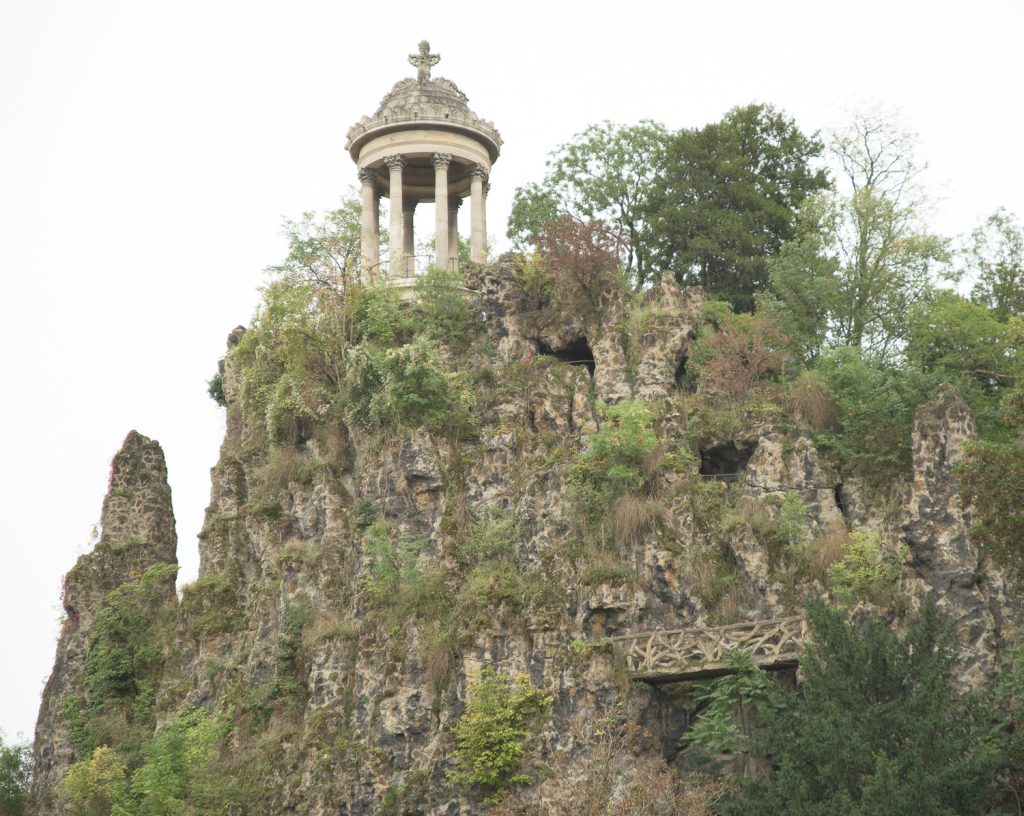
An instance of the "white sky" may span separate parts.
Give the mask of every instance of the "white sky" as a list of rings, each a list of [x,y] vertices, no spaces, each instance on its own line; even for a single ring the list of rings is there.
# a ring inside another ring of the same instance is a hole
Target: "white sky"
[[[942,197],[932,225],[946,235],[967,232],[1000,204],[1024,217],[1024,173],[1021,162],[1024,2],[699,2],[419,2],[258,2],[254,0],[0,0],[0,340],[2,464],[0,471],[0,731],[30,735],[55,648],[61,577],[85,549],[100,510],[110,460],[130,428],[160,440],[167,455],[176,510],[183,577],[194,578],[198,562],[196,545],[224,419],[205,391],[230,330],[253,314],[264,267],[282,258],[281,217],[333,207],[356,177],[344,146],[347,127],[375,108],[392,83],[414,72],[405,59],[425,37],[443,58],[435,73],[453,80],[469,95],[471,109],[498,124],[506,144],[493,173],[488,219],[492,232],[502,237],[514,186],[540,179],[547,152],[593,122],[654,118],[673,128],[714,122],[733,105],[769,101],[793,115],[805,132],[838,124],[848,108],[878,103],[896,106],[921,138],[929,186]]]

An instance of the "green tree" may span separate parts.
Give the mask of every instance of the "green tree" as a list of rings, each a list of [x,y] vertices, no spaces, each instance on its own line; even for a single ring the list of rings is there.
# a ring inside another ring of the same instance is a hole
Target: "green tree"
[[[967,251],[964,253],[966,270],[975,282],[971,293],[972,299],[992,309],[998,319],[1005,320],[1012,316],[1024,318],[1024,229],[1016,218],[1004,209],[1000,208],[972,233]]]
[[[906,338],[910,310],[931,296],[933,284],[950,257],[946,240],[928,232],[923,223],[924,200],[915,182],[922,170],[913,157],[914,139],[878,112],[859,114],[847,128],[834,134],[829,150],[839,168],[840,190],[810,201],[799,221],[799,230],[770,266],[772,292],[798,326],[809,357],[822,345],[837,346],[850,345],[879,356],[891,357],[899,353]]]
[[[542,184],[527,185],[516,190],[507,236],[519,244],[532,243],[541,235],[544,223],[565,212],[580,220],[602,220],[613,226],[622,236],[626,272],[640,288],[650,276],[650,228],[647,222],[648,199],[662,163],[662,155],[668,135],[663,126],[650,120],[644,120],[634,125],[621,125],[605,122],[591,126],[552,153],[547,163],[548,171]]]
[[[1024,575],[1024,569],[1021,565],[1021,556],[1024,551],[1024,394],[1020,391],[1012,391],[1002,399],[1006,413],[1005,422],[1019,432],[1017,438],[1004,441],[984,441],[973,444],[968,450],[966,457],[957,467],[960,480],[962,504],[973,508],[973,525],[970,532],[971,537],[987,555],[1008,568],[1018,577]]]
[[[532,248],[547,222],[557,219],[564,211],[564,206],[559,197],[547,184],[543,185],[532,182],[515,189],[513,197],[513,202],[506,233],[517,251],[524,252]]]
[[[304,212],[298,221],[285,219],[283,233],[288,243],[288,254],[282,263],[268,268],[268,272],[279,277],[289,277],[320,287],[336,288],[343,291],[360,276],[361,202],[357,196],[350,195],[342,200],[339,207],[319,215],[314,212]],[[381,240],[386,247],[387,235],[382,233]]]
[[[753,658],[745,652],[730,652],[726,660],[731,672],[701,686],[694,695],[694,699],[701,707],[692,728],[685,735],[694,749],[714,755],[731,755],[739,759],[741,772],[746,772],[753,733],[753,724],[762,706],[778,704],[766,672],[758,668]]]
[[[26,807],[32,771],[32,754],[30,745],[6,744],[0,734],[0,816],[21,816],[27,812]]]
[[[1008,435],[1001,404],[1004,394],[1024,383],[1024,319],[1014,316],[1000,320],[996,311],[947,291],[937,293],[934,301],[918,305],[909,315],[909,329],[906,357],[908,362],[931,375],[936,381],[951,382],[967,400],[983,438],[1000,439]]]
[[[114,749],[107,746],[98,746],[88,758],[75,763],[57,786],[57,795],[66,807],[69,816],[134,816],[134,808],[129,795],[127,765]]]
[[[552,703],[552,697],[530,683],[527,675],[521,674],[511,677],[485,669],[478,681],[470,686],[465,711],[452,728],[456,744],[453,754],[455,769],[449,773],[450,780],[467,787],[477,786],[492,794],[521,783],[529,783],[530,777],[522,771],[522,760],[525,754],[528,740],[540,724],[542,716]]]
[[[720,122],[673,134],[666,147],[663,172],[655,179],[655,188],[649,203],[654,262],[663,270],[672,270],[682,285],[700,284],[716,297],[730,302],[736,311],[752,311],[754,294],[767,285],[767,260],[795,231],[795,213],[807,196],[828,186],[825,172],[811,168],[823,148],[816,136],[805,136],[790,117],[768,105],[752,104],[730,110]]]
[[[849,623],[844,612],[815,601],[808,607],[813,635],[802,659],[803,686],[801,692],[776,689],[776,706],[763,706],[752,751],[771,769],[765,779],[745,780],[739,794],[728,799],[725,814],[784,814],[790,816],[965,816],[986,811],[986,795],[1003,761],[986,717],[973,700],[960,698],[953,687],[953,656],[945,624],[930,600],[901,637],[879,619],[865,618]]]
[[[907,472],[911,466],[910,437],[915,411],[931,394],[933,383],[912,366],[897,367],[850,346],[824,352],[814,366],[838,412],[837,422],[815,436],[815,441],[833,454],[844,472],[860,475],[873,482],[880,483]]]
[[[909,315],[909,340],[906,350],[907,359],[923,369],[969,380],[991,393],[1018,385],[1024,372],[1024,320],[1013,317],[1004,322],[999,321],[995,311],[964,299],[951,292],[940,292],[933,302],[918,305]]]

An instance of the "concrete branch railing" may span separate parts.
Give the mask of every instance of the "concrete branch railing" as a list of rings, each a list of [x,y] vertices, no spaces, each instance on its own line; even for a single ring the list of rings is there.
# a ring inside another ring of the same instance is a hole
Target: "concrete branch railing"
[[[807,620],[803,615],[784,618],[741,623],[718,627],[648,632],[608,638],[614,649],[624,655],[630,675],[633,679],[656,683],[712,677],[730,673],[728,652],[745,651],[760,668],[771,670],[797,666],[808,632]]]

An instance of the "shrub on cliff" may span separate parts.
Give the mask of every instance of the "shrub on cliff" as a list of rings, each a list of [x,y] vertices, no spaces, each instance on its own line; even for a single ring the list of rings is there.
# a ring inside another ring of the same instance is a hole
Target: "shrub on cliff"
[[[456,747],[453,753],[455,768],[448,773],[451,780],[466,787],[478,787],[492,795],[520,783],[530,783],[530,777],[523,771],[522,762],[529,738],[539,727],[542,716],[552,703],[552,697],[530,683],[525,674],[510,677],[485,668],[479,680],[470,687],[466,709],[453,728]]]
[[[702,331],[687,360],[687,374],[695,379],[701,393],[742,403],[755,385],[779,374],[792,354],[790,340],[773,318],[759,315],[730,313],[726,304],[712,302],[705,307],[705,315],[716,329]]]
[[[965,460],[957,468],[960,481],[962,505],[973,508],[975,520],[970,532],[972,539],[984,553],[1001,565],[1010,568],[1018,578],[1024,573],[1020,558],[1024,550],[1024,435],[1017,438],[1002,442],[978,442],[969,447]],[[1004,420],[1007,426],[1017,430],[1018,434],[1024,434],[1024,391],[1015,390],[1003,398]]]
[[[745,781],[740,794],[730,797],[723,813],[798,816],[853,814],[860,816],[965,816],[987,811],[986,793],[1002,763],[998,744],[992,737],[991,725],[973,700],[959,698],[953,683],[954,659],[946,628],[933,603],[927,602],[903,636],[894,633],[882,620],[868,618],[849,623],[844,612],[815,601],[809,608],[813,637],[801,662],[804,684],[800,692],[775,688],[773,704],[762,708],[752,750],[770,770],[764,778]]]
[[[32,754],[31,747],[27,745],[6,744],[0,734],[0,813],[4,816],[22,816],[25,812],[32,768]]]
[[[610,516],[618,501],[653,491],[659,447],[651,411],[641,399],[629,399],[612,406],[600,406],[603,420],[599,431],[584,440],[584,448],[569,473],[572,499],[584,530],[597,537],[604,536],[611,520]]]
[[[464,376],[447,368],[442,361],[436,345],[425,337],[419,337],[409,344],[382,350],[363,343],[353,350],[348,361],[345,384],[348,394],[348,415],[350,420],[366,427],[405,428],[422,427],[433,433],[460,436],[472,433],[475,423],[473,416],[474,397]]]

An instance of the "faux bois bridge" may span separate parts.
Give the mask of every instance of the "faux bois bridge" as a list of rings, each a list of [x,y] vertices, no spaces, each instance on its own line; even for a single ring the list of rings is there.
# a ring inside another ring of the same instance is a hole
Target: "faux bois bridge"
[[[656,684],[713,677],[730,673],[728,653],[734,651],[746,651],[760,668],[768,670],[791,668],[797,666],[808,632],[807,620],[803,615],[783,618],[741,623],[718,627],[646,632],[609,638],[613,648],[624,654],[631,678]]]

